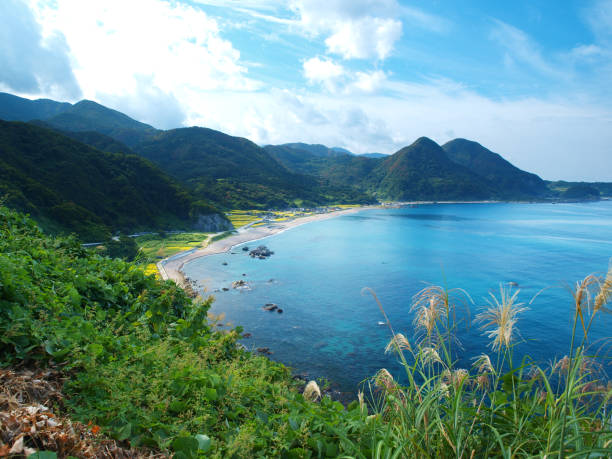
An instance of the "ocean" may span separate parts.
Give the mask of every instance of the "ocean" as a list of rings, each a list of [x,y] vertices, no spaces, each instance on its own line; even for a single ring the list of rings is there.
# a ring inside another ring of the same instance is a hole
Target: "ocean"
[[[372,296],[361,291],[367,286],[376,292],[396,332],[401,332],[411,341],[416,340],[410,309],[413,296],[430,284],[462,289],[470,296],[457,303],[457,336],[461,344],[456,366],[470,368],[473,357],[490,350],[488,341],[474,318],[487,304],[490,292],[499,295],[500,284],[520,290],[518,297],[529,309],[519,316],[515,350],[515,362],[527,355],[544,365],[567,354],[573,315],[571,289],[577,281],[592,273],[604,275],[612,256],[612,200],[589,203],[561,204],[486,203],[478,204],[435,204],[395,209],[372,209],[322,221],[305,224],[262,240],[234,247],[230,252],[193,260],[184,267],[185,274],[206,288],[204,294],[216,297],[210,312],[223,315],[224,328],[241,325],[252,337],[240,341],[248,348],[268,347],[273,353],[270,357],[311,378],[326,378],[341,391],[354,393],[359,385],[384,367],[400,378],[400,369],[395,357],[383,354],[391,332],[379,323],[384,320]],[[606,339],[612,336],[612,314],[599,316],[590,336],[592,353],[612,355],[612,348]],[[250,258],[241,246],[254,248],[263,243],[275,253],[266,260]],[[282,314],[262,310],[265,303],[274,303],[284,310]],[[231,282],[242,279],[248,282],[249,289],[231,289]],[[610,374],[609,361],[604,361]]]

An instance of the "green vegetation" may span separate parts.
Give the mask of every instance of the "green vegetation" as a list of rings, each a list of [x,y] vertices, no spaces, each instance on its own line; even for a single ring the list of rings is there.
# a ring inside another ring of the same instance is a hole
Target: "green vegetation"
[[[211,212],[209,202],[222,209],[277,209],[342,204],[367,204],[382,200],[508,200],[581,199],[577,193],[572,199],[561,194],[569,187],[578,183],[546,182],[536,175],[518,169],[500,156],[477,143],[463,139],[452,140],[441,147],[431,140],[423,138],[389,156],[376,154],[357,156],[344,149],[298,143],[260,147],[246,139],[232,136],[206,128],[190,128],[161,131],[94,102],[85,100],[73,105],[46,100],[34,101],[0,93],[0,118],[11,120],[27,120],[53,129],[102,151],[128,153],[133,152],[149,159],[187,188]],[[612,197],[612,183],[587,184],[598,190],[602,197]],[[75,209],[61,209],[64,216],[75,213]],[[594,195],[590,194],[583,199],[594,199]]]
[[[513,362],[513,347],[523,306],[516,292],[503,288],[476,319],[490,340],[495,357],[478,355],[471,370],[455,368],[458,345],[456,339],[462,292],[429,286],[413,300],[417,340],[411,342],[393,330],[385,315],[392,339],[386,349],[401,361],[405,374],[394,377],[384,368],[367,384],[368,393],[346,407],[323,396],[312,381],[302,393],[286,367],[240,349],[236,344],[241,328],[226,332],[214,331],[206,316],[212,299],[191,301],[173,282],[160,282],[132,264],[84,250],[74,238],[50,238],[42,234],[29,218],[0,206],[0,366],[55,366],[68,376],[63,388],[64,400],[53,409],[85,424],[101,426],[101,433],[133,446],[145,446],[176,453],[176,457],[439,457],[607,457],[612,450],[612,433],[609,421],[612,390],[598,375],[596,357],[588,355],[590,326],[605,312],[612,295],[612,269],[604,280],[591,276],[578,283],[573,295],[573,339],[567,356],[547,368],[530,361]]]
[[[114,231],[129,232],[146,229],[188,229],[197,215],[211,213],[216,210],[204,202],[196,202],[191,195],[152,164],[137,156],[118,153],[104,153],[53,131],[26,123],[0,121],[0,196],[6,196],[6,204],[17,209],[31,213],[46,229],[67,232],[76,232],[86,241],[103,241]]]
[[[584,195],[593,197],[597,194],[593,190],[598,192],[600,197],[608,198],[612,198],[612,183],[606,182],[577,182],[556,181],[552,182],[547,182],[549,189],[556,195],[564,196],[572,187],[576,190],[569,194],[573,194]]]
[[[135,151],[159,165],[164,170],[193,189],[195,194],[228,209],[260,209],[294,207],[298,199],[307,207],[314,207],[318,205],[338,203],[360,203],[373,202],[372,198],[352,188],[326,184],[314,177],[291,173],[275,160],[263,149],[246,139],[227,135],[210,129],[194,127],[161,132],[151,139],[136,146]]]
[[[478,143],[463,139],[455,139],[441,146],[446,153],[450,160],[465,167],[488,180],[493,186],[498,197],[508,199],[526,199],[546,196],[549,192],[545,182],[537,175],[520,170],[499,155],[490,151]]]
[[[380,199],[405,200],[466,200],[488,199],[494,194],[491,186],[484,178],[449,160],[443,149],[430,139],[422,137],[409,146],[404,148],[393,155],[381,160],[368,179],[370,185]]]
[[[196,248],[203,247],[209,238],[209,233],[195,232],[183,232],[169,234],[165,233],[144,235],[134,238],[139,247],[140,253],[138,261],[143,262],[155,262],[173,255],[180,252]]]

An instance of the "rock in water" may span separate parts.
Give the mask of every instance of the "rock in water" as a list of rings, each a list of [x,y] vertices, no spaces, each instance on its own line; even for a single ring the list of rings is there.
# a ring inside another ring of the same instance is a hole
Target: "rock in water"
[[[247,289],[249,288],[248,283],[244,280],[240,280],[232,282],[232,288],[237,289]]]
[[[278,307],[277,305],[272,303],[267,303],[262,309],[266,311],[273,311],[277,309],[278,309]]]
[[[249,255],[254,258],[265,259],[270,256],[274,254],[275,253],[267,248],[267,247],[262,245],[253,250],[249,252]]]

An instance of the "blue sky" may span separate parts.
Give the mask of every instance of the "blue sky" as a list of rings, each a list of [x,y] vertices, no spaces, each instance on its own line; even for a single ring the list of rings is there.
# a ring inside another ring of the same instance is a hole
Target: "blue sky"
[[[59,100],[93,99],[161,128],[200,125],[247,137],[260,144],[299,141],[345,147],[357,153],[374,152],[392,153],[425,134],[441,144],[458,136],[476,140],[519,166],[549,179],[612,181],[612,0],[582,0],[493,2],[489,1],[307,0],[90,0],[3,0],[0,4],[0,89],[28,97],[47,97]]]

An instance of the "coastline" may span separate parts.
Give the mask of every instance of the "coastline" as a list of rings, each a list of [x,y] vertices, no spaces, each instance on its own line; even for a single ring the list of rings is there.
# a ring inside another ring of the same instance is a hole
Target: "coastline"
[[[186,285],[185,277],[183,271],[184,265],[198,258],[221,253],[227,252],[237,245],[262,239],[308,223],[325,220],[366,210],[383,208],[383,206],[376,205],[374,206],[368,206],[356,207],[324,213],[295,218],[287,221],[271,223],[264,226],[242,228],[238,229],[238,233],[217,241],[212,242],[206,247],[196,250],[192,250],[175,254],[157,263],[157,267],[162,279],[166,280],[170,279],[182,286]]]

